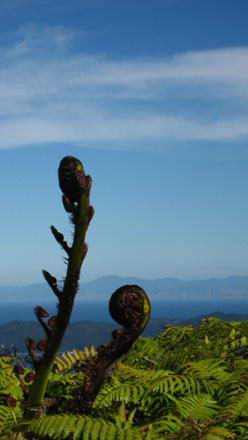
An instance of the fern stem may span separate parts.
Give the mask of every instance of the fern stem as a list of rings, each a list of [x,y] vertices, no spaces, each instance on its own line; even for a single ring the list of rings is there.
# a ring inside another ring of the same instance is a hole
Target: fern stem
[[[124,327],[122,330],[115,330],[111,333],[113,338],[110,343],[103,346],[98,346],[96,356],[89,360],[84,370],[85,374],[85,380],[83,388],[76,393],[72,408],[74,412],[78,412],[82,414],[89,414],[98,393],[104,381],[107,369],[121,356],[128,352],[132,345],[145,328],[149,320],[150,314],[150,302],[148,297],[143,289],[136,285],[125,285],[116,290],[111,297],[109,306],[110,314],[113,319]]]
[[[89,191],[83,191],[80,196],[77,207],[76,214],[73,219],[75,225],[73,242],[69,257],[66,277],[59,301],[58,312],[56,318],[55,324],[50,335],[49,335],[45,350],[29,395],[24,419],[30,419],[38,417],[52,368],[63,337],[69,322],[76,293],[77,293],[81,266],[85,256],[87,247],[84,241],[89,222]]]

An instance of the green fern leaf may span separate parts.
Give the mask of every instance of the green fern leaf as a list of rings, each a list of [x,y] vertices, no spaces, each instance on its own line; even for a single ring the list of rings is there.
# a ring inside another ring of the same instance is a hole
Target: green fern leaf
[[[219,414],[220,416],[230,414],[232,414],[233,418],[237,418],[239,416],[248,417],[248,391],[239,394],[232,397],[226,405],[220,410]]]
[[[111,389],[111,388],[107,386],[108,392],[103,389],[99,394],[95,402],[94,407],[95,408],[107,407],[107,406],[111,405],[113,401],[119,402],[123,402],[127,403],[131,401],[135,403],[138,403],[145,391],[144,387],[140,385],[125,384],[125,385],[121,384],[116,387]]]
[[[0,369],[5,368],[7,366],[12,366],[13,362],[17,362],[17,359],[13,357],[0,357]]]
[[[50,431],[53,432],[54,430],[54,418],[49,419],[51,420],[48,419],[42,429],[42,421],[43,419],[40,420],[40,423],[41,427],[39,432],[40,434],[41,435],[49,433]],[[56,432],[59,433],[59,427],[57,426],[55,427],[56,431],[54,432],[54,436]]]
[[[23,433],[15,433],[11,432],[10,435],[11,437],[8,438],[8,440],[25,440],[25,437],[21,434]]]
[[[81,372],[64,374],[56,373],[51,375],[50,379],[48,384],[47,391],[50,397],[56,398],[73,399],[73,389],[80,387],[83,381],[84,374],[80,371]]]
[[[179,411],[180,415],[184,417],[189,417],[195,420],[203,419],[211,417],[215,414],[219,408],[216,401],[210,396],[206,394],[202,394],[200,395],[191,395],[183,397],[179,399],[174,399]]]
[[[72,434],[74,433],[76,422],[77,424],[78,418],[77,416],[70,416],[68,421],[67,422],[64,426],[63,433],[63,438],[67,438],[68,437]]]
[[[242,435],[242,439],[248,439],[248,421],[243,421],[241,422],[236,423],[232,426],[232,430],[236,433]]]
[[[91,440],[98,440],[99,438],[99,433],[101,429],[102,424],[101,423],[99,420],[96,420],[92,429],[91,434]]]
[[[107,437],[108,440],[115,440],[117,436],[116,435],[116,427],[112,424],[108,426]]]
[[[202,439],[203,440],[222,440],[227,437],[225,437],[213,434],[214,433],[209,433],[211,434],[207,434],[201,437]]]
[[[88,418],[84,417],[81,418],[80,417],[75,425],[74,429],[73,440],[79,440],[86,423],[87,423]]]
[[[223,427],[219,426],[214,426],[210,428],[207,434],[202,437],[202,440],[212,440],[216,438],[216,440],[230,439],[234,439],[236,437],[235,434],[232,433]]]
[[[84,352],[81,350],[77,350],[73,349],[72,352],[68,351],[64,353],[60,353],[56,358],[54,366],[55,366],[55,372],[58,373],[63,373],[68,371],[74,368],[80,361],[84,361],[87,359],[89,359],[95,355],[94,345],[90,345],[90,350],[86,347],[84,347]]]
[[[70,416],[64,415],[66,416],[49,416],[36,420],[30,424],[28,428],[28,432],[31,432],[32,434],[36,434],[40,436],[48,436],[53,439],[60,439],[67,438],[63,436],[63,434],[67,427],[70,421]]]
[[[105,423],[106,424],[102,424],[99,435],[100,439],[101,440],[106,440],[107,438],[108,425]]]
[[[205,379],[212,378],[218,381],[224,381],[228,377],[228,373],[225,369],[223,360],[216,360],[209,358],[211,359],[205,359],[197,361],[193,361],[181,366],[181,372],[184,374],[190,374],[197,378]]]
[[[85,416],[80,417],[78,416],[71,416],[65,415],[63,416],[46,416],[31,423],[28,428],[28,432],[41,437],[41,438],[46,437],[55,440],[64,440],[68,438],[73,438],[73,440],[117,440],[119,439],[141,440],[141,437],[138,431],[130,429],[124,429],[116,427],[113,423],[107,422],[101,419],[96,419]]]
[[[86,423],[84,427],[83,435],[83,439],[86,440],[90,440],[91,434],[91,433],[93,430],[92,428],[94,424],[94,421],[90,419],[86,422]]]
[[[13,416],[10,410],[7,406],[0,405],[0,433],[1,435],[6,434],[11,431],[11,429],[15,423],[15,421],[13,418]]]
[[[21,388],[20,383],[13,370],[13,366],[9,364],[5,358],[4,364],[1,364],[5,366],[1,369],[0,380],[0,394],[5,394],[8,396],[12,395],[11,396],[18,400],[22,398],[23,396],[23,391]]]
[[[168,414],[168,416],[152,424],[153,429],[155,434],[157,434],[165,432],[165,433],[174,432],[180,431],[181,429],[184,425],[180,418],[177,417],[171,414]]]

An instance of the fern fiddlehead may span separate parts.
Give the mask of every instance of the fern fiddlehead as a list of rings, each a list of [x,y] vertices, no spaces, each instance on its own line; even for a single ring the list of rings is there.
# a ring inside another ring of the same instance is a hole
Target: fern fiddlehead
[[[116,290],[111,297],[109,305],[110,316],[119,324],[123,326],[123,330],[114,330],[112,333],[112,339],[109,344],[97,347],[97,354],[93,358],[89,360],[84,368],[85,378],[83,389],[76,391],[73,403],[73,411],[85,414],[89,414],[96,397],[104,381],[106,371],[111,365],[115,361],[129,350],[135,341],[145,328],[149,320],[150,314],[150,303],[147,295],[143,289],[136,285],[125,285]]]
[[[67,156],[61,160],[58,172],[59,178],[59,184],[63,194],[62,198],[65,210],[71,214],[71,218],[74,228],[73,242],[71,247],[68,246],[63,235],[52,225],[51,230],[56,240],[62,247],[68,255],[68,263],[66,276],[62,290],[57,287],[57,280],[48,271],[43,271],[44,277],[59,300],[57,315],[53,322],[53,326],[48,327],[42,318],[46,316],[41,307],[35,307],[36,314],[47,335],[47,342],[43,344],[44,352],[42,359],[36,367],[36,372],[35,379],[30,392],[27,403],[27,408],[25,414],[25,419],[36,417],[44,396],[51,371],[61,342],[67,327],[71,314],[76,293],[77,293],[81,267],[87,252],[87,246],[85,243],[85,236],[89,223],[93,216],[94,212],[93,208],[89,205],[89,196],[91,185],[91,177],[85,175],[81,162],[77,159],[71,156]]]

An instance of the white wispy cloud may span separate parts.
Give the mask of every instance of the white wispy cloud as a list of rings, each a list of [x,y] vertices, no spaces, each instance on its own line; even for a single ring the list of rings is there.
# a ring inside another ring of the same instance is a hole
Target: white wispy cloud
[[[1,47],[0,79],[0,148],[6,148],[44,143],[61,142],[74,142],[82,145],[86,142],[92,142],[95,146],[114,141],[117,147],[127,140],[145,140],[152,143],[153,139],[164,141],[201,140],[235,141],[248,137],[248,111],[243,110],[247,107],[248,91],[248,47],[219,49],[206,51],[190,52],[163,58],[141,58],[112,60],[102,54],[94,55],[74,51],[73,42],[78,35],[71,29],[60,27],[49,27],[41,28],[32,24],[19,30],[6,45]]]

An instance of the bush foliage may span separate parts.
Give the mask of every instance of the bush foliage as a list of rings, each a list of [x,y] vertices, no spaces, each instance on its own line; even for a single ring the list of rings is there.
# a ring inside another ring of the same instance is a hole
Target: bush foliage
[[[138,338],[132,349],[109,369],[105,382],[99,392],[89,415],[76,414],[73,406],[76,391],[84,379],[84,367],[95,354],[93,347],[85,351],[76,351],[64,353],[55,363],[54,370],[50,376],[42,410],[37,420],[22,422],[24,398],[30,384],[25,382],[25,378],[32,370],[25,367],[21,375],[17,377],[14,366],[20,363],[16,358],[1,358],[0,400],[0,429],[1,439],[54,439],[83,440],[142,439],[146,440],[173,439],[193,439],[212,440],[233,439],[248,440],[248,323],[234,322],[228,323],[215,318],[210,318],[202,321],[201,325],[196,328],[167,326],[163,332],[154,338]]]

